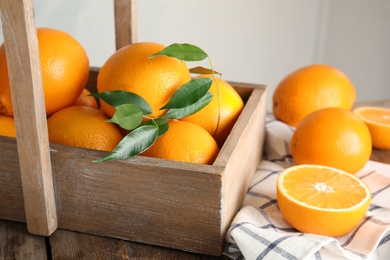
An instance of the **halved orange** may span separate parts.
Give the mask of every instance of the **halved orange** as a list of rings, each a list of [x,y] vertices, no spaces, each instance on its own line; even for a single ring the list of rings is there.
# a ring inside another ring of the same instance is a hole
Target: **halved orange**
[[[286,169],[279,175],[277,182],[277,199],[280,211],[287,222],[296,229],[302,232],[335,237],[343,235],[353,230],[363,219],[368,209],[371,199],[371,192],[364,182],[357,177],[344,171],[334,168],[325,166],[307,165],[292,166]]]
[[[390,109],[377,107],[372,107],[365,106],[354,109],[354,112],[365,122],[369,129],[371,135],[373,146],[374,148],[383,149],[390,149]]]

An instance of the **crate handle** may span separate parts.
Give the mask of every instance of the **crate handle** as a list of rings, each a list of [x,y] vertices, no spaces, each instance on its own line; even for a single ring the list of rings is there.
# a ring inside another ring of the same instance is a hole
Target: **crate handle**
[[[29,232],[38,235],[48,236],[54,232],[58,226],[49,142],[48,137],[47,123],[42,81],[39,52],[35,21],[33,0],[0,0],[0,16],[1,16],[8,70],[17,136],[17,145],[27,227]],[[115,31],[116,37],[116,49],[137,41],[137,31],[136,0],[114,0]]]
[[[136,0],[114,0],[114,12],[115,22],[116,48],[117,50],[126,45],[137,42],[137,33],[138,35],[137,26],[137,4]]]
[[[11,0],[0,0],[0,7],[8,71],[11,89],[17,139],[17,144],[26,218],[27,226],[30,233],[48,236],[57,229],[57,218],[52,173],[45,107],[44,102],[38,45],[32,0],[15,1]]]

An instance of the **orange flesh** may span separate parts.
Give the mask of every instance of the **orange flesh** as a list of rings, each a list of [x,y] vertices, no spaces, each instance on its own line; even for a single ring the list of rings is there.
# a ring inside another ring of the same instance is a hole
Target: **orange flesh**
[[[284,177],[283,185],[285,188],[287,193],[295,199],[310,206],[317,207],[324,209],[345,209],[353,207],[366,197],[366,192],[364,188],[360,186],[358,182],[352,178],[342,178],[341,174],[326,169],[322,169],[319,171],[313,171],[313,169],[306,169],[302,168],[299,172],[291,172]],[[329,176],[333,176],[330,179]]]
[[[390,124],[390,110],[371,109],[367,109],[365,110],[360,110],[359,113],[361,116],[371,121],[383,124]]]

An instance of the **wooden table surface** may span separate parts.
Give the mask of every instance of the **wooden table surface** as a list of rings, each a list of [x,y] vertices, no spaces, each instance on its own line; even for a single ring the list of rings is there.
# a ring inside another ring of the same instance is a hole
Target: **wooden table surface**
[[[70,259],[221,259],[225,257],[215,257],[148,245],[116,239],[102,237],[58,229],[49,238],[28,234],[26,224],[3,220],[0,220],[0,259],[51,259],[55,260]],[[387,163],[390,163],[390,150],[380,150],[374,149],[370,160]],[[385,100],[376,102],[360,103],[360,105],[369,105],[386,107],[390,107],[390,100]]]

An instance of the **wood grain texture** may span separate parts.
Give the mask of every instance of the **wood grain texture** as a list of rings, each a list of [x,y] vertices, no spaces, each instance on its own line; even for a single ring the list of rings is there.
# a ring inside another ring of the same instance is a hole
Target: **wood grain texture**
[[[0,218],[22,222],[26,222],[24,207],[24,203],[23,194],[18,156],[16,140],[15,138],[7,137],[0,137],[0,206]]]
[[[62,230],[58,230],[50,236],[51,259],[56,260],[81,259],[109,259],[126,260],[130,259],[124,241],[122,240],[113,239],[96,236],[80,233]]]
[[[45,238],[41,236],[36,236],[28,233],[27,229],[25,224],[1,220],[0,221],[0,259],[41,259],[43,260],[48,259],[47,254]]]
[[[10,0],[0,1],[0,6],[5,46],[11,90],[17,137],[20,171],[23,189],[27,225],[30,232],[42,235],[50,235],[57,227],[57,220],[51,171],[51,164],[43,92],[38,45],[33,9],[33,4],[31,0],[14,1]]]
[[[262,157],[264,137],[265,135],[265,87],[260,85],[251,85],[252,93],[246,102],[245,106],[221,150],[219,155],[214,163],[215,166],[220,166],[226,168],[223,174],[222,191],[222,233],[224,238],[233,218],[241,207],[242,203],[254,174]],[[239,86],[245,88],[238,83],[232,86]]]
[[[207,259],[211,260],[220,258],[205,255],[201,255],[172,249],[154,246],[121,240],[75,232],[58,229],[50,238],[51,259],[56,260],[79,259],[110,259],[114,260],[143,259],[189,259],[187,260]]]
[[[199,252],[206,252],[210,254],[218,254],[222,243],[221,230],[220,204],[221,192],[221,175],[222,169],[206,165],[195,165],[143,157],[139,157],[101,164],[92,163],[92,160],[103,155],[102,153],[69,147],[53,146],[52,154],[59,226],[66,229],[141,242]]]
[[[136,13],[137,4],[136,0],[114,0],[115,27],[116,43],[116,48],[117,50],[129,44],[137,42],[138,33],[137,28],[137,11]]]
[[[206,255],[192,253],[161,247],[143,244],[132,242],[126,242],[126,245],[130,259],[169,259],[192,260],[210,260],[225,259],[222,257],[218,257]]]

